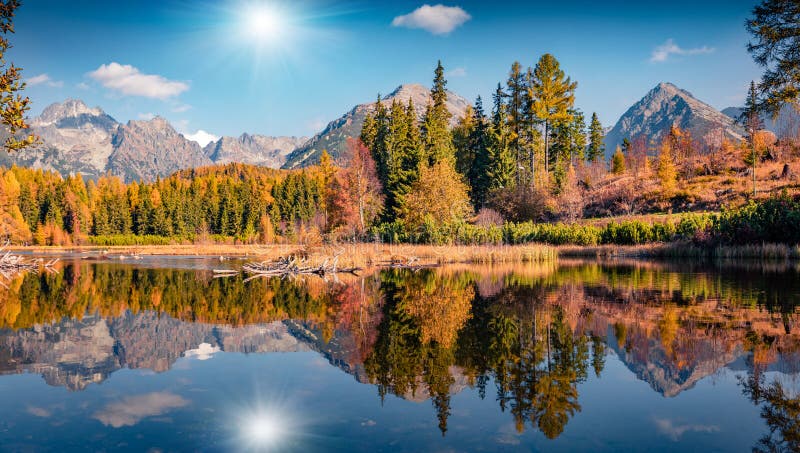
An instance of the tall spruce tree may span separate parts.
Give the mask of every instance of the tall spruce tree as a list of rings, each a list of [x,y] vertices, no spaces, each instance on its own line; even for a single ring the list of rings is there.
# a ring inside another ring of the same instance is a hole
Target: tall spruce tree
[[[508,123],[508,117],[503,100],[505,96],[499,83],[497,89],[493,97],[494,105],[492,113],[492,123],[489,131],[488,144],[488,152],[489,162],[487,174],[487,186],[489,191],[513,187],[517,177],[518,168],[511,144],[512,133]]]
[[[589,128],[589,143],[586,157],[589,162],[595,162],[604,156],[605,151],[604,140],[604,136],[602,126],[596,113],[593,112]]]
[[[560,68],[559,62],[550,54],[544,54],[536,64],[531,82],[532,107],[537,117],[544,125],[544,133],[545,143],[544,147],[545,159],[545,172],[549,171],[548,163],[549,159],[549,138],[550,128],[554,123],[571,120],[569,110],[574,103],[574,91],[578,84],[570,80]]]
[[[468,143],[473,159],[467,174],[472,202],[476,209],[480,209],[486,202],[490,186],[489,172],[491,164],[491,157],[489,152],[490,144],[490,130],[488,122],[483,109],[482,99],[479,95],[475,102],[473,113],[473,120],[474,126]]]
[[[447,107],[447,97],[446,86],[447,82],[444,75],[444,68],[439,60],[435,73],[431,93],[431,102],[427,107],[423,122],[422,135],[426,153],[430,165],[443,159],[454,159],[454,150],[451,134],[449,130],[449,123],[451,115]]]
[[[506,96],[507,96],[506,109],[508,117],[508,121],[511,132],[511,145],[515,152],[516,163],[519,168],[522,162],[523,144],[524,139],[523,134],[525,127],[525,103],[527,88],[528,90],[525,75],[519,62],[515,61],[512,65],[508,78]],[[519,184],[520,173],[518,171],[517,176]]]

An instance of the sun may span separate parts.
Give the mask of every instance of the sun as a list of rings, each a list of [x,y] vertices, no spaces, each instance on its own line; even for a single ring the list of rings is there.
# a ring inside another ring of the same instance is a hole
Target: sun
[[[287,30],[286,23],[288,19],[284,13],[278,9],[269,5],[257,4],[246,8],[242,16],[242,30],[245,34],[247,39],[257,46],[274,46],[280,43],[284,39]]]

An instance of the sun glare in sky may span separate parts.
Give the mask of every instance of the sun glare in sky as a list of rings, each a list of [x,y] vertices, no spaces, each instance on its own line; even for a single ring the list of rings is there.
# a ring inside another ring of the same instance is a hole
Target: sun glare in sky
[[[285,14],[274,7],[259,4],[249,6],[244,14],[244,28],[249,38],[253,40],[254,44],[258,46],[270,46],[278,44],[286,30],[286,23],[288,19]]]

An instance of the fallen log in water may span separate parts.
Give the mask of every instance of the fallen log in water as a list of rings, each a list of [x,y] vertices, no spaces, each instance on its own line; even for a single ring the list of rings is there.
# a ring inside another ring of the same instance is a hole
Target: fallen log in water
[[[18,273],[27,271],[36,272],[43,268],[51,272],[55,272],[53,268],[58,259],[51,260],[45,263],[42,259],[28,260],[19,255],[14,254],[2,247],[0,250],[0,277],[9,280]],[[0,279],[0,285],[4,285]]]
[[[320,265],[307,265],[307,258],[298,258],[294,256],[279,259],[271,262],[267,261],[258,263],[248,263],[243,266],[243,271],[253,277],[250,278],[259,277],[269,277],[274,276],[283,277],[310,274],[321,276],[343,273],[350,273],[356,275],[362,268],[354,267],[338,267],[338,254],[333,260],[327,259]]]
[[[379,263],[379,266],[386,267],[394,269],[405,269],[416,270],[428,268],[435,268],[441,266],[438,264],[426,264],[420,263],[419,257],[410,257],[405,260],[395,259]]]

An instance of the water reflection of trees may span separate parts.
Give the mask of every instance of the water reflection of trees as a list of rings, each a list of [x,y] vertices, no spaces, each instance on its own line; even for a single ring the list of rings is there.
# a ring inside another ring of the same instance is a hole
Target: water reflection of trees
[[[392,394],[412,400],[431,400],[441,432],[446,434],[452,395],[466,387],[475,387],[481,398],[493,398],[500,409],[512,417],[518,430],[537,429],[549,438],[557,438],[580,409],[579,387],[592,373],[599,377],[603,371],[607,349],[615,349],[627,366],[667,397],[684,391],[746,349],[751,370],[764,370],[770,363],[797,364],[800,347],[793,334],[800,288],[795,270],[717,270],[696,268],[690,274],[655,264],[604,265],[596,263],[566,263],[517,267],[428,269],[415,272],[399,270],[383,271],[360,279],[331,283],[318,279],[297,280],[265,279],[244,283],[241,278],[213,279],[209,272],[172,269],[144,269],[131,266],[74,262],[64,266],[59,274],[24,274],[0,289],[0,328],[19,329],[92,314],[115,318],[126,312],[154,311],[188,322],[240,325],[292,319],[318,333],[319,348],[350,373],[362,365],[368,381],[376,385],[381,400]],[[788,398],[759,384],[756,398],[780,408],[769,418],[779,421],[796,406],[776,406]],[[651,367],[660,370],[659,377],[646,374]]]
[[[800,396],[796,391],[792,391],[778,379],[766,384],[759,371],[750,373],[742,382],[744,394],[749,397],[754,404],[761,405],[761,416],[770,430],[760,438],[757,444],[752,449],[757,452],[795,452],[800,451]]]
[[[447,429],[451,389],[455,384],[454,372],[465,379],[462,385],[475,385],[482,397],[486,397],[490,385],[501,410],[511,413],[520,432],[528,424],[538,428],[550,438],[555,438],[561,433],[570,417],[579,409],[577,384],[585,380],[590,366],[602,372],[603,358],[590,355],[590,336],[578,334],[561,307],[543,305],[546,289],[513,285],[489,297],[481,297],[473,288],[474,280],[465,273],[442,278],[432,271],[412,272],[393,271],[383,275],[382,281],[385,295],[384,316],[375,347],[365,364],[369,377],[377,386],[382,399],[388,393],[413,399],[418,393],[430,396],[443,434]],[[422,313],[418,307],[422,301],[428,306]],[[427,332],[439,332],[434,337]]]

